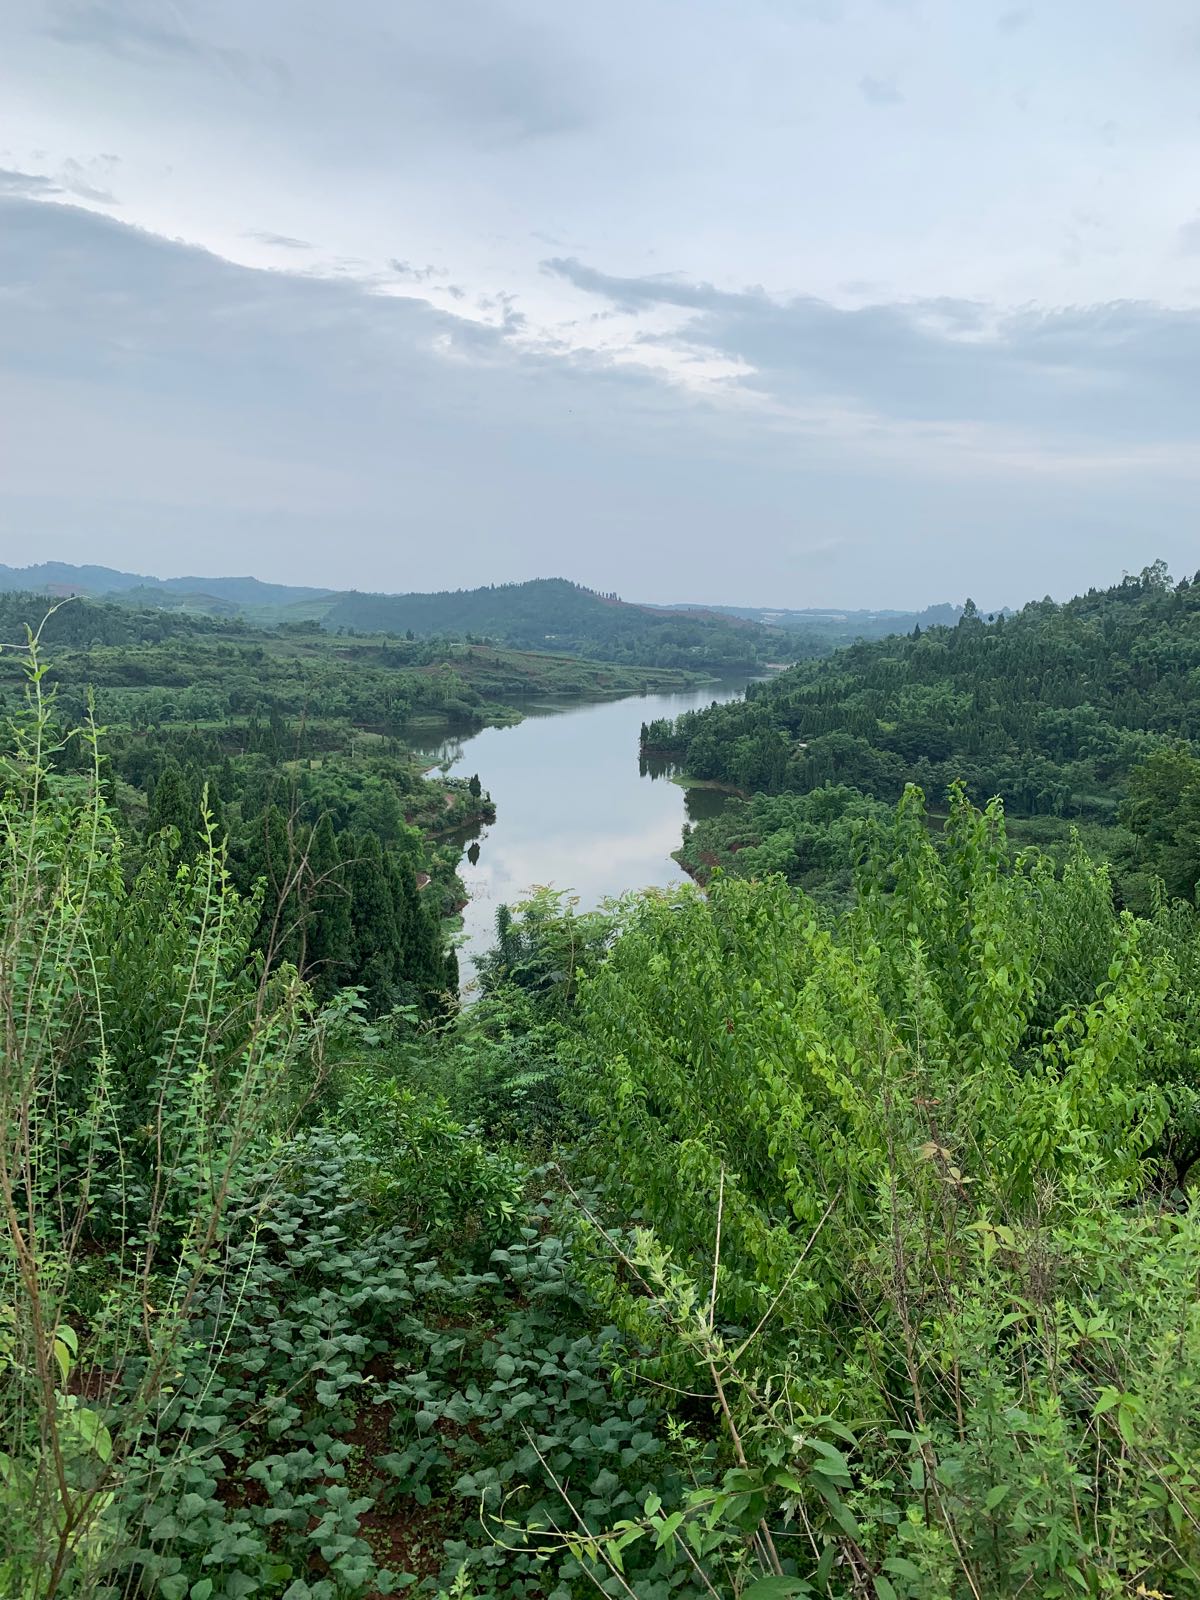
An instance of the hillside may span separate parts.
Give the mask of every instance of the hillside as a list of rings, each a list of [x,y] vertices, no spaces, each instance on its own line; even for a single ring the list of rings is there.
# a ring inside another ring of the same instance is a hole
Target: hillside
[[[750,685],[747,698],[644,729],[643,754],[673,761],[690,776],[768,797],[694,830],[685,845],[685,859],[761,871],[769,864],[804,882],[809,866],[819,875],[830,863],[808,846],[793,851],[789,842],[826,833],[832,819],[769,800],[835,789],[844,797],[837,818],[860,811],[858,799],[894,802],[909,783],[919,785],[937,807],[956,781],[978,802],[999,795],[1013,818],[1036,820],[1021,831],[1036,839],[1062,838],[1070,820],[1106,831],[1095,841],[1130,874],[1130,893],[1139,872],[1154,866],[1142,845],[1119,825],[1131,777],[1170,742],[1200,738],[1200,707],[1194,684],[1200,665],[1200,582],[1172,583],[1160,563],[1104,591],[1093,590],[1062,605],[1040,600],[989,624],[969,606],[956,624],[852,646],[822,661],[802,663],[769,682]],[[768,837],[774,841],[768,860],[758,849]]]
[[[732,670],[751,668],[790,650],[790,642],[782,634],[745,620],[709,615],[667,612],[624,602],[558,578],[464,590],[396,595],[349,594],[341,596],[325,615],[324,626],[400,634],[485,636],[519,648],[563,651],[603,660],[677,667],[698,666]]]
[[[558,652],[623,664],[736,672],[755,669],[767,663],[815,658],[853,641],[957,620],[961,608],[939,604],[922,612],[806,610],[688,604],[675,607],[622,601],[559,577],[441,592],[382,593],[338,592],[235,577],[161,579],[105,567],[48,562],[24,568],[0,567],[0,590],[88,596],[123,605],[222,618],[240,617],[267,628],[289,622],[318,622],[332,631],[486,639],[519,649]]]

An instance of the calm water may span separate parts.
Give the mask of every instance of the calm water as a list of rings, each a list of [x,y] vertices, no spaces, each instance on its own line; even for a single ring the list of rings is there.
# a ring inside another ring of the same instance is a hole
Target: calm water
[[[459,961],[465,981],[473,977],[472,957],[492,945],[497,906],[525,898],[532,886],[549,885],[577,894],[582,910],[630,889],[679,883],[684,877],[669,853],[679,845],[687,798],[693,806],[720,801],[708,791],[695,791],[690,797],[666,776],[639,775],[638,744],[640,723],[742,695],[746,679],[684,693],[641,695],[600,704],[540,707],[515,728],[487,729],[468,737],[416,740],[416,748],[457,776],[478,775],[497,806],[497,821],[465,841],[459,872],[471,898],[463,914],[465,935]]]

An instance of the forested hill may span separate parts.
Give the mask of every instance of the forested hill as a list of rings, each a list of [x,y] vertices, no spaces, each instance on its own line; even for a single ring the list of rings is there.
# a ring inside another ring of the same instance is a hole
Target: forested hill
[[[912,630],[914,626],[954,625],[961,614],[963,606],[947,603],[931,605],[918,612],[891,610],[841,610],[830,608],[803,608],[715,605],[693,602],[655,609],[707,613],[724,617],[740,618],[805,636],[813,643],[822,642],[830,649],[862,639],[874,639]]]
[[[959,779],[977,800],[999,795],[1016,817],[1056,817],[1115,823],[1132,775],[1169,742],[1200,737],[1200,578],[1174,585],[1160,563],[1104,591],[1093,590],[1060,606],[1047,599],[989,623],[969,605],[957,624],[852,646],[824,660],[800,664],[772,681],[751,685],[747,698],[646,728],[645,752],[673,758],[690,775],[769,795],[804,793],[834,784],[888,802],[914,782],[937,804]]]
[[[350,593],[340,596],[323,618],[325,628],[421,635],[463,635],[491,638],[519,648],[562,651],[603,660],[663,666],[707,666],[737,670],[798,654],[796,638],[747,620],[704,613],[669,612],[631,604],[557,577],[464,590],[394,595]]]
[[[626,601],[558,577],[438,592],[374,593],[306,588],[245,577],[185,577],[165,579],[99,566],[49,561],[21,568],[0,565],[0,590],[53,597],[78,596],[145,611],[155,609],[191,616],[238,619],[263,627],[314,622],[336,633],[382,633],[420,637],[471,637],[525,650],[550,651],[628,665],[743,671],[771,663],[817,658],[851,642],[956,621],[962,607],[939,603],[920,612],[743,607],[690,603],[673,606]]]
[[[385,593],[335,592],[263,582],[253,578],[182,578],[163,580],[104,567],[48,562],[20,569],[0,566],[0,591],[19,591],[53,597],[77,595],[120,605],[245,621],[267,627],[316,621],[333,633],[377,633],[426,638],[468,637],[520,649],[571,655],[623,665],[729,671],[751,670],[765,663],[822,654],[857,631],[845,626],[840,633],[823,626],[804,631],[775,629],[749,618],[711,613],[695,608],[678,612],[626,602],[559,578],[432,593]]]

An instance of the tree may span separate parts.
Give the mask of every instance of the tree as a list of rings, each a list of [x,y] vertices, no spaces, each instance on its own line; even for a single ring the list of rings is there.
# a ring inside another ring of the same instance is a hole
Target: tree
[[[306,971],[319,997],[326,998],[348,980],[354,953],[350,892],[347,887],[337,838],[328,815],[323,815],[312,835],[308,853],[305,884]]]
[[[396,1003],[400,948],[396,910],[389,875],[380,845],[373,835],[359,834],[352,837],[345,869],[351,897],[351,919],[353,931],[353,955],[352,982],[365,987],[369,1008],[378,1015]]]
[[[173,830],[176,839],[167,846],[172,865],[191,859],[197,846],[200,823],[199,799],[179,763],[169,757],[161,768],[152,790],[147,821],[147,830],[150,835],[161,834],[166,830]]]

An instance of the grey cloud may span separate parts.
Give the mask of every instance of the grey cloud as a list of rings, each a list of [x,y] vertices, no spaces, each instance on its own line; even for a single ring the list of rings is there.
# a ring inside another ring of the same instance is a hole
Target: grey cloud
[[[53,178],[7,169],[0,169],[0,194],[33,199],[54,199],[68,195],[109,205],[117,204],[114,194],[92,182],[88,169],[73,159],[67,159]]]
[[[9,169],[0,169],[0,195],[14,196],[28,198],[51,197],[62,193],[62,187],[46,177]]]
[[[968,302],[940,299],[843,309],[811,296],[777,300],[757,289],[734,293],[679,280],[613,277],[566,258],[547,261],[545,269],[629,312],[665,305],[694,313],[678,337],[694,348],[749,365],[753,374],[742,383],[782,403],[798,406],[835,404],[889,419],[1047,429],[1058,440],[1172,440],[1200,434],[1200,392],[1194,378],[1200,363],[1200,311],[1133,302],[1004,313]]]
[[[599,69],[552,12],[540,19],[523,0],[438,0],[437,4],[397,6],[393,0],[355,0],[330,49],[331,9],[315,0],[254,0],[245,6],[214,6],[205,0],[51,0],[47,32],[60,45],[104,54],[146,73],[191,72],[190,93],[200,96],[202,75],[218,103],[221,80],[236,85],[243,108],[266,96],[296,109],[289,131],[295,146],[308,149],[323,163],[388,164],[400,152],[410,160],[413,135],[435,128],[451,143],[467,142],[488,148],[575,132],[596,119]]]
[[[285,86],[289,72],[278,57],[247,51],[206,39],[188,23],[184,4],[167,7],[152,0],[56,0],[46,31],[58,43],[97,49],[138,65],[197,64],[217,67],[244,87]]]
[[[113,193],[95,183],[89,170],[76,160],[68,158],[61,167],[58,177],[63,190],[76,197],[108,205],[114,205],[118,203]]]
[[[556,571],[653,600],[676,595],[681,544],[668,531],[687,529],[687,561],[712,587],[728,580],[731,539],[747,554],[746,597],[870,604],[924,601],[932,591],[1011,593],[1013,571],[1037,574],[1018,585],[1037,593],[1080,582],[1079,547],[1058,537],[1065,520],[1090,542],[1088,570],[1102,580],[1145,556],[1130,528],[1149,529],[1166,559],[1183,566],[1194,484],[1159,468],[1109,471],[1110,441],[1159,430],[1163,413],[1196,435],[1196,319],[1136,304],[1006,317],[954,299],[844,311],[813,298],[777,301],[761,290],[730,292],[680,279],[621,279],[563,260],[548,269],[626,311],[669,306],[685,313],[687,347],[749,361],[748,386],[783,403],[777,411],[717,404],[624,361],[523,348],[511,297],[495,294],[488,324],[349,280],[244,268],[72,206],[11,197],[0,203],[0,433],[7,459],[0,480],[0,558],[89,555],[138,570],[188,570],[250,567],[294,580],[399,589],[495,581]],[[1022,464],[956,464],[953,435],[938,443],[936,464],[909,423],[951,416],[982,422],[1020,417],[1053,450],[1075,431],[1089,434],[1090,455],[1066,477],[1032,482]],[[871,410],[872,427],[842,436],[827,421],[838,402]],[[808,577],[813,550],[821,554],[820,600]]]
[[[1200,212],[1196,217],[1181,226],[1178,231],[1177,242],[1180,253],[1187,256],[1200,255]]]
[[[376,62],[361,88],[369,99],[378,97],[393,119],[443,126],[456,141],[465,136],[490,145],[546,138],[578,131],[595,120],[598,99],[595,67],[567,41],[565,30],[536,21],[509,0],[441,0],[437,6],[406,11],[399,23],[391,6],[379,5]]]
[[[903,104],[905,97],[893,81],[866,75],[859,80],[859,90],[868,104],[879,107],[889,107]]]
[[[310,241],[270,231],[256,231],[247,232],[246,237],[271,246],[290,250],[303,251],[311,250],[313,247]]]
[[[700,310],[723,304],[735,305],[743,299],[744,295],[724,293],[705,283],[692,283],[667,275],[639,278],[623,278],[605,274],[571,257],[554,257],[542,262],[543,270],[567,280],[579,288],[602,295],[622,310],[633,311],[656,305],[670,305]]]
[[[389,263],[392,272],[403,280],[418,283],[427,283],[436,278],[448,276],[447,269],[429,265],[419,268],[406,261],[394,258]]]
[[[302,530],[332,578],[351,581],[340,552],[350,533],[382,586],[433,585],[468,565],[487,580],[513,574],[512,548],[527,551],[524,576],[562,568],[561,529],[569,523],[601,548],[607,518],[623,517],[640,542],[651,538],[675,493],[688,505],[702,493],[675,482],[697,442],[677,402],[643,374],[553,361],[516,352],[508,338],[522,320],[509,295],[492,296],[495,323],[454,316],[416,298],[372,293],[357,282],[249,269],[66,205],[6,198],[0,214],[0,434],[9,460],[0,483],[0,532],[103,527],[227,541],[233,557],[245,536],[284,538],[281,561]],[[637,513],[621,502],[641,475],[653,480]],[[654,435],[664,440],[661,461],[647,455]],[[337,546],[322,544],[321,529],[337,530]],[[70,485],[59,468],[72,460]]]

